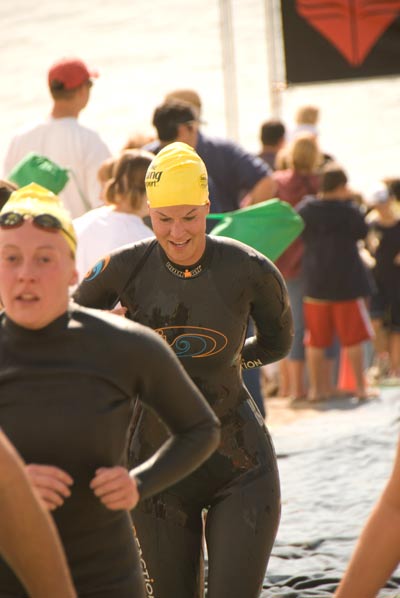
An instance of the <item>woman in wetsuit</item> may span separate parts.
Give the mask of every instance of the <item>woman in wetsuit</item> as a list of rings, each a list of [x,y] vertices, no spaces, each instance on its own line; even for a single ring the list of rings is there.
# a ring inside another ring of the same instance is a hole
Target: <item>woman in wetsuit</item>
[[[71,222],[55,195],[33,183],[15,192],[0,214],[0,292],[5,311],[0,314],[0,424],[27,464],[26,469],[46,506],[52,511],[63,543],[79,598],[143,598],[145,594],[141,565],[128,511],[144,499],[174,483],[197,467],[217,446],[219,437],[217,419],[174,355],[156,333],[145,327],[112,315],[99,313],[69,303],[68,288],[77,278],[74,259],[76,240]],[[143,460],[130,471],[124,466],[127,431],[131,416],[131,404],[138,395],[166,424],[172,435],[149,460]],[[23,598],[27,594],[5,561],[0,560],[0,597]]]
[[[116,251],[96,264],[76,292],[76,300],[83,305],[109,309],[119,300],[127,310],[126,316],[157,331],[173,349],[192,379],[202,391],[222,423],[222,438],[219,448],[206,463],[182,482],[142,503],[132,514],[140,546],[148,596],[160,598],[198,598],[203,596],[203,516],[208,559],[207,598],[255,598],[259,595],[278,526],[280,513],[280,492],[276,459],[270,437],[259,412],[242,381],[241,368],[252,368],[281,359],[289,350],[292,337],[292,322],[286,289],[281,276],[272,263],[258,252],[237,241],[205,235],[206,218],[209,208],[206,168],[193,149],[183,143],[171,143],[153,159],[145,179],[152,223],[157,240],[147,240]],[[146,407],[137,416],[130,447],[131,466],[149,456],[167,437],[167,431]],[[248,317],[254,318],[256,335],[245,340]]]

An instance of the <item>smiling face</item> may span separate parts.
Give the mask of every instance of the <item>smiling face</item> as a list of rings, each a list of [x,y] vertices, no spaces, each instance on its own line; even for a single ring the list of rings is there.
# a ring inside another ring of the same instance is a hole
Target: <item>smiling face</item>
[[[26,328],[33,329],[43,328],[66,311],[69,299],[68,290],[69,286],[77,283],[77,275],[74,260],[67,242],[60,232],[48,232],[35,227],[29,219],[23,225],[17,228],[5,229],[0,228],[0,298],[7,314],[14,322]]]
[[[171,261],[179,265],[189,266],[199,261],[204,252],[206,244],[206,217],[209,211],[209,204],[200,206],[186,205],[172,206],[156,208],[150,208],[150,214],[153,230],[159,243]]]

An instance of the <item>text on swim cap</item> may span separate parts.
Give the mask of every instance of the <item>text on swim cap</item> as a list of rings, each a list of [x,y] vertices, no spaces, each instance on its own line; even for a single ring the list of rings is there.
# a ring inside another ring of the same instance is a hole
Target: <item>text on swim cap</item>
[[[208,187],[208,183],[207,176],[203,174],[200,177],[200,186],[204,188],[206,188]]]
[[[163,173],[163,171],[158,171],[152,170],[147,173],[145,181],[146,186],[151,187],[151,186],[155,186],[160,180]]]

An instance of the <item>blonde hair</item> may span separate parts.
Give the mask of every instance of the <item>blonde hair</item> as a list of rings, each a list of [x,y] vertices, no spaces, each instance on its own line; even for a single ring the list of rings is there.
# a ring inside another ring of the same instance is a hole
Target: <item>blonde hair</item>
[[[295,122],[300,125],[301,124],[317,125],[319,118],[319,108],[315,106],[310,105],[306,105],[301,107],[297,110],[295,118]]]
[[[144,150],[136,149],[130,149],[122,152],[120,156],[115,162],[112,171],[112,177],[107,181],[104,194],[107,202],[111,204],[118,204],[118,199],[120,196],[129,199],[132,209],[137,209],[141,207],[143,197],[146,192],[145,187],[145,178],[146,172],[154,156],[153,154]]]
[[[302,133],[297,136],[288,147],[288,151],[286,157],[288,167],[293,169],[302,174],[310,174],[315,172],[321,161],[321,155],[315,137],[309,133]]]
[[[130,149],[140,149],[145,145],[155,140],[156,136],[153,132],[142,130],[138,130],[131,133],[123,146],[122,151]]]
[[[103,161],[100,166],[97,173],[97,177],[100,183],[105,184],[112,176],[113,168],[117,160],[117,157],[110,157]]]

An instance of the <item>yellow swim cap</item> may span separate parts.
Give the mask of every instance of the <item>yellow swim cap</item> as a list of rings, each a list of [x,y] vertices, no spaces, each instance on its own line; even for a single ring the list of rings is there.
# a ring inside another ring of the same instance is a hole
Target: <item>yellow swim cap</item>
[[[60,199],[53,193],[47,189],[35,183],[31,183],[28,185],[20,188],[13,192],[6,203],[1,210],[0,214],[15,213],[35,217],[35,216],[50,215],[54,217],[61,225],[60,232],[64,237],[74,255],[76,251],[77,241],[76,235],[69,212],[64,208]],[[44,230],[47,227],[43,226]]]
[[[150,208],[155,208],[182,205],[206,205],[209,201],[207,171],[204,163],[192,147],[182,142],[170,143],[158,153],[150,164],[146,174],[145,182],[148,201]]]

